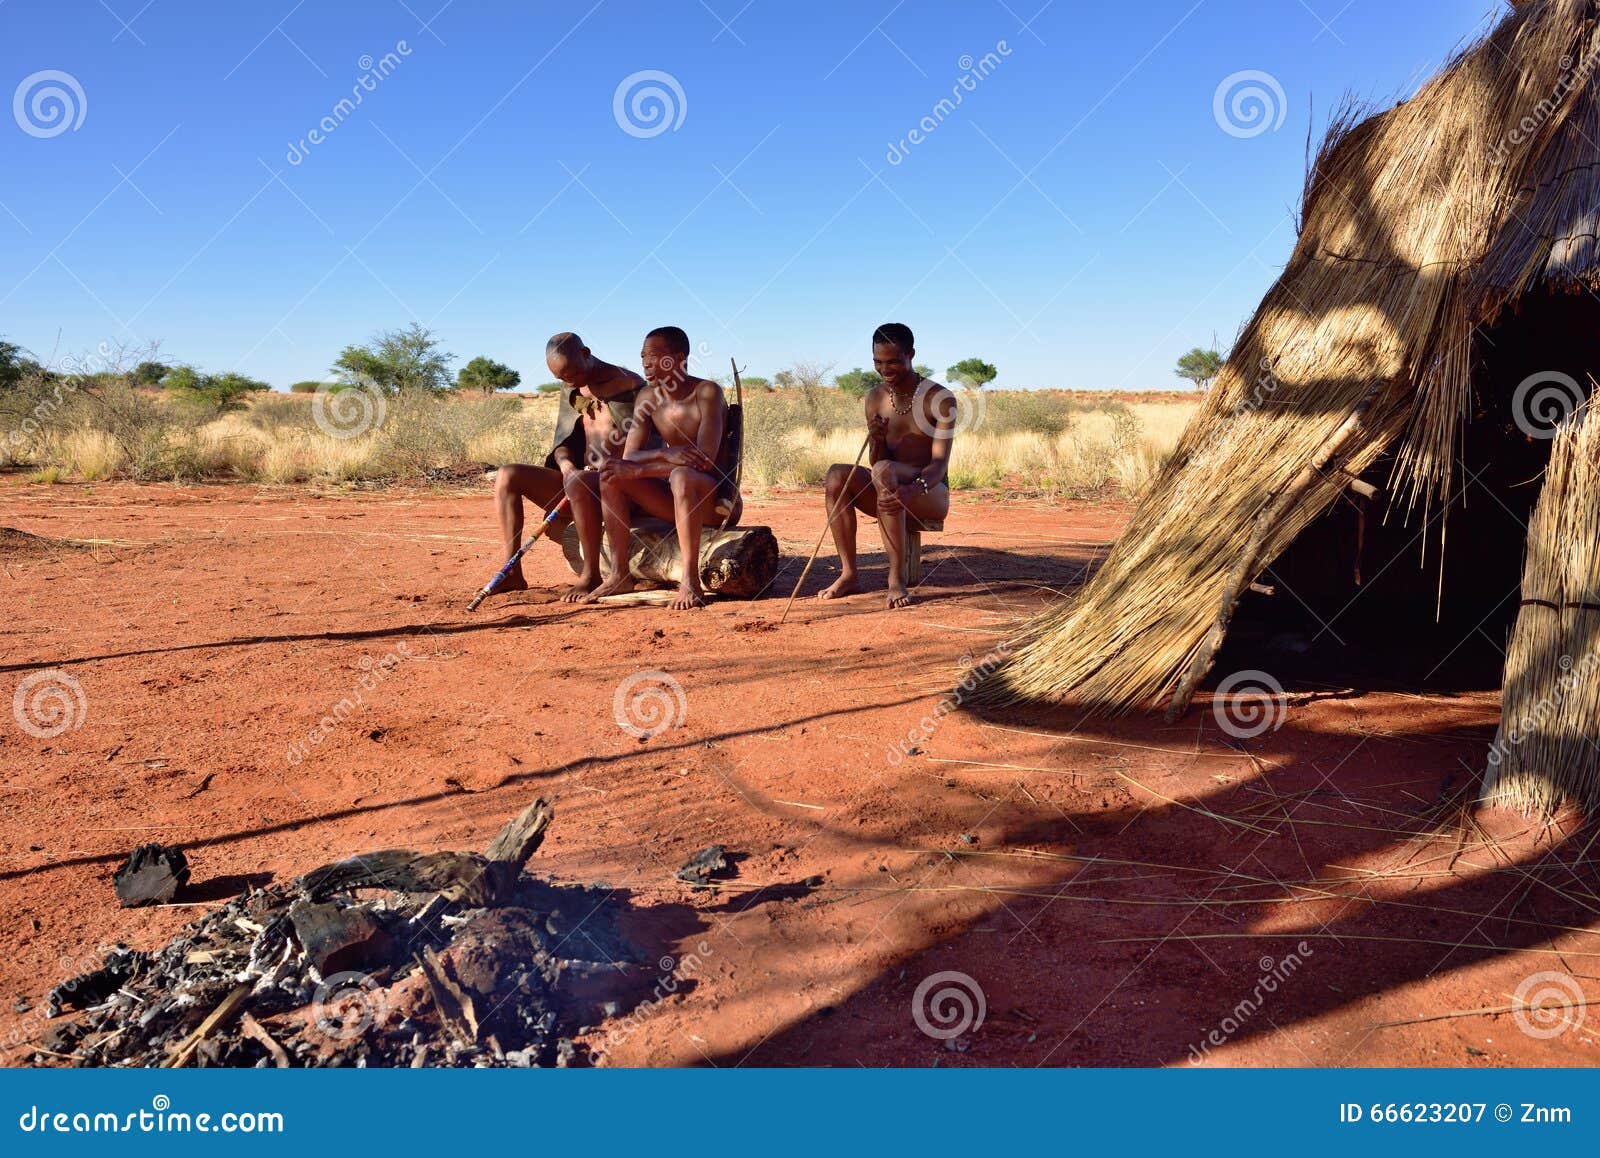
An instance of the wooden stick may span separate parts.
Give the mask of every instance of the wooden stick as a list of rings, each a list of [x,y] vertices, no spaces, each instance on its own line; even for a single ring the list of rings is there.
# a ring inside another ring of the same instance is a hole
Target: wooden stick
[[[838,512],[839,503],[837,501],[828,512],[827,519],[810,556],[791,594],[779,621],[779,625],[783,624],[801,587],[806,579],[824,540],[827,535]],[[871,440],[870,433],[864,440],[852,466],[851,473],[859,466],[862,457],[866,452]],[[847,477],[845,488],[838,497],[841,503],[845,498],[851,480]]]
[[[741,427],[734,477],[735,493],[733,500],[729,504],[718,531],[726,531],[731,523],[734,513],[739,507],[739,502],[742,492],[742,472],[744,459],[743,404],[742,382],[736,361],[730,357],[736,395],[735,405],[739,408]]]

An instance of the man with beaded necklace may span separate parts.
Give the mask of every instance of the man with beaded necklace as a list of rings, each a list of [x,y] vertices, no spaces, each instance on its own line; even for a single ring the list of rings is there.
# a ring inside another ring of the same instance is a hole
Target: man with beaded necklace
[[[818,596],[829,600],[860,592],[856,555],[857,511],[878,520],[888,558],[887,605],[891,610],[911,603],[904,576],[908,526],[943,521],[949,511],[948,464],[957,413],[956,398],[947,388],[922,377],[914,368],[914,336],[904,324],[890,323],[878,327],[872,338],[874,368],[883,381],[868,392],[864,401],[870,468],[836,463],[827,473],[827,511],[833,512],[830,526],[841,563],[840,577]]]

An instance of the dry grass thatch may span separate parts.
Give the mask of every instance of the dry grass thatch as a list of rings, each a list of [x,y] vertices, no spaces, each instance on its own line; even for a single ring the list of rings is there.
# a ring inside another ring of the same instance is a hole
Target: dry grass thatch
[[[1595,720],[1600,719],[1600,518],[1600,413],[1588,407],[1558,432],[1544,486],[1530,526],[1522,587],[1522,605],[1507,654],[1501,727],[1490,753],[1483,798],[1533,814],[1551,814],[1569,799],[1590,808],[1600,806],[1600,748],[1594,737]]]
[[[1537,0],[1506,16],[1482,41],[1464,51],[1409,101],[1358,123],[1353,112],[1337,117],[1308,174],[1300,239],[1284,273],[1241,335],[1227,366],[1105,565],[1077,598],[1029,623],[976,699],[994,704],[1067,699],[1101,711],[1124,711],[1175,696],[1177,706],[1207,667],[1238,592],[1336,499],[1349,480],[1394,447],[1400,506],[1433,503],[1449,493],[1455,448],[1470,394],[1471,341],[1475,329],[1534,287],[1576,290],[1600,285],[1595,223],[1600,217],[1600,108],[1593,77],[1600,55],[1600,1]]]

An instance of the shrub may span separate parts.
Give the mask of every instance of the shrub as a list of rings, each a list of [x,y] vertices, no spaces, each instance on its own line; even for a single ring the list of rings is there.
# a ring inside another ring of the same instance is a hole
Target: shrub
[[[289,392],[297,394],[308,394],[315,393],[323,386],[322,382],[311,380],[296,382],[289,387]]]

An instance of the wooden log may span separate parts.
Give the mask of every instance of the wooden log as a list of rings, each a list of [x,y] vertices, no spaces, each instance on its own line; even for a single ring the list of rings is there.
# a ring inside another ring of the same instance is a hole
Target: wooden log
[[[546,800],[538,798],[508,823],[495,837],[486,850],[485,855],[490,861],[510,863],[519,871],[542,843],[546,831],[554,816],[554,810]]]
[[[777,540],[768,527],[734,527],[723,531],[707,526],[701,535],[700,580],[705,592],[727,598],[754,598],[765,592],[775,576],[780,558]],[[682,564],[675,528],[668,522],[643,518],[631,529],[629,566],[633,577],[642,584],[677,585],[682,579]],[[575,574],[581,571],[582,555],[575,526],[568,526],[561,539],[563,553]],[[612,561],[607,550],[602,559],[603,573],[612,573]]]

